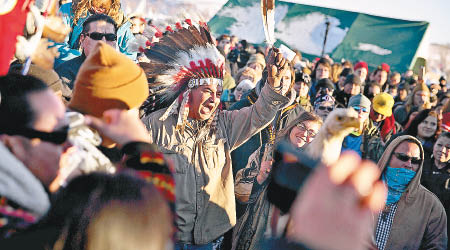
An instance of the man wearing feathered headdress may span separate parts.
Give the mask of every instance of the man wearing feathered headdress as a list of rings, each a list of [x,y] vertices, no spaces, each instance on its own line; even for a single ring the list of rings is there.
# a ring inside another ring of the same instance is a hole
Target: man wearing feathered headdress
[[[193,249],[198,245],[208,244],[206,249],[215,249],[223,239],[223,234],[232,228],[236,222],[234,188],[230,152],[270,123],[274,118],[278,110],[290,103],[295,97],[290,88],[290,83],[282,83],[281,79],[288,68],[288,63],[275,48],[268,59],[269,76],[267,82],[255,104],[240,110],[224,111],[219,108],[220,96],[222,91],[224,59],[213,44],[214,42],[205,23],[194,25],[187,19],[185,25],[177,24],[177,30],[168,29],[168,33],[149,49],[144,52],[151,63],[140,63],[149,78],[150,96],[144,107],[145,113],[143,120],[149,131],[151,140],[160,147],[161,151],[175,163],[176,205],[177,247],[183,248],[188,245]]]

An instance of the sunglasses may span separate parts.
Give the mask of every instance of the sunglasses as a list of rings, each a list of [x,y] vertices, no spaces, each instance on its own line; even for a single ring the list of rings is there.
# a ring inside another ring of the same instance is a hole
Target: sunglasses
[[[116,41],[117,37],[115,34],[111,33],[105,33],[93,32],[91,33],[86,33],[84,34],[94,40],[102,40],[104,36],[106,40],[107,41]]]
[[[305,132],[305,131],[307,132],[307,136],[311,138],[315,138],[316,134],[314,131],[310,130],[307,128],[306,127],[303,123],[300,123],[296,124],[296,127],[301,131]]]
[[[326,110],[330,112],[333,111],[334,108],[332,107],[318,106],[318,109],[323,111]]]
[[[366,108],[357,106],[352,107],[354,110],[358,112],[361,111],[365,113],[367,113],[370,111]]]
[[[401,153],[394,153],[395,157],[398,159],[403,162],[407,162],[407,161],[411,160],[411,163],[414,164],[419,164],[421,163],[421,159],[416,157],[411,157],[405,154]]]
[[[59,145],[64,143],[67,140],[69,128],[70,127],[66,126],[53,132],[44,132],[25,127],[12,128],[8,129],[3,129],[2,132],[9,135],[18,135],[31,139],[37,138],[43,141],[44,141]]]

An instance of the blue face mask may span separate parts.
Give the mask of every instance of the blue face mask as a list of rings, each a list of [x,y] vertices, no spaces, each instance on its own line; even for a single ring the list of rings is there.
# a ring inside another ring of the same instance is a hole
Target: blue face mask
[[[383,182],[387,184],[388,188],[388,194],[386,204],[389,205],[396,203],[398,201],[410,182],[416,174],[416,172],[412,170],[401,168],[394,168],[387,166],[382,177]]]

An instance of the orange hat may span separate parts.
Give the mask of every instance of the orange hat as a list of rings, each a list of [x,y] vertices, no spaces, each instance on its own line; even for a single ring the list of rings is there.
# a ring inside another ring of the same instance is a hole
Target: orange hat
[[[73,96],[68,106],[72,109],[80,112],[98,117],[102,116],[104,111],[115,108],[120,109],[130,109],[140,107],[147,98],[149,94],[148,82],[144,70],[124,55],[119,53],[115,49],[103,42],[99,41],[94,49],[81,66],[76,78],[74,86]]]

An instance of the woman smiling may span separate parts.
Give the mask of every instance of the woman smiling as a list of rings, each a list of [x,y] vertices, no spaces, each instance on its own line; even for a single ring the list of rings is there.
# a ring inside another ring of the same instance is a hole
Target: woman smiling
[[[233,233],[233,249],[255,249],[258,242],[263,239],[266,230],[270,222],[272,206],[267,199],[267,187],[269,183],[272,166],[272,162],[265,152],[270,150],[271,145],[265,144],[251,155],[245,168],[238,171],[235,180],[235,195],[239,203],[247,204],[246,210],[243,216],[239,218]],[[277,136],[276,142],[286,140],[297,148],[301,148],[312,141],[322,125],[322,120],[315,114],[308,112],[303,112],[298,117],[288,124],[284,130],[280,132]]]

